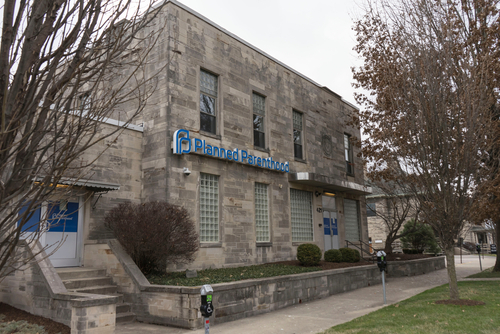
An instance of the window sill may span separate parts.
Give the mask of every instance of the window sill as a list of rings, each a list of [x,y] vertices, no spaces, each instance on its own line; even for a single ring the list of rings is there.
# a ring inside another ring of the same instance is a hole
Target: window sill
[[[222,247],[222,243],[218,242],[219,243],[205,243],[201,242],[200,244],[200,248],[220,248]]]
[[[256,247],[272,247],[272,242],[257,242],[256,245]]]
[[[201,130],[198,132],[202,135],[213,138],[219,140],[221,140],[221,136],[219,135],[218,135],[208,132]]]
[[[296,242],[292,242],[292,246],[300,246],[300,245],[309,243],[316,244],[314,241],[294,241]]]
[[[256,150],[267,153],[269,154],[270,152],[271,151],[267,148],[263,148],[256,146],[254,146],[254,150]]]
[[[307,161],[303,159],[295,158],[293,159],[297,162],[299,162],[307,164]]]

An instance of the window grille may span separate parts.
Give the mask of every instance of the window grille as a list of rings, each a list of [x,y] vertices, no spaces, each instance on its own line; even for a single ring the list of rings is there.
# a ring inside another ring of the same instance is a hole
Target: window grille
[[[269,218],[268,205],[268,185],[259,183],[255,183],[255,212],[256,234],[256,242],[269,242],[270,240]]]
[[[293,189],[291,189],[290,192],[291,219],[292,233],[292,242],[307,241],[313,241],[313,230],[312,207],[312,193],[310,192]]]
[[[358,202],[354,200],[344,199],[345,228],[346,240],[353,242],[360,240],[359,226],[358,211]]]
[[[215,175],[205,174],[202,173],[200,177],[200,242],[219,242],[219,193],[218,195],[219,187],[219,177]]]

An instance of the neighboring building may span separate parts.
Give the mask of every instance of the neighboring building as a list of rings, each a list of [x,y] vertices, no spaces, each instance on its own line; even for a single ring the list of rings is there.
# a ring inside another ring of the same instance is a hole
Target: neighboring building
[[[411,219],[415,219],[417,203],[413,199],[409,192],[404,190],[404,186],[398,182],[386,183],[377,183],[378,186],[367,180],[366,183],[370,185],[373,193],[366,196],[366,204],[368,228],[369,239],[372,245],[372,249],[378,250],[385,249],[387,237],[390,231],[395,229],[399,225],[398,235],[402,232],[405,224]],[[401,240],[397,239],[392,244],[393,252],[402,252]]]
[[[200,234],[200,250],[191,268],[224,267],[295,259],[297,246],[303,243],[315,243],[323,250],[344,247],[347,239],[354,243],[368,241],[365,196],[371,189],[364,186],[363,170],[358,148],[351,143],[351,137],[360,137],[359,129],[345,125],[358,110],[329,89],[316,83],[176,1],[168,1],[158,20],[168,19],[168,27],[151,56],[156,68],[168,67],[158,78],[156,91],[149,101],[149,105],[136,122],[125,130],[118,140],[101,143],[86,154],[90,160],[107,145],[109,149],[96,162],[89,181],[82,181],[73,201],[67,204],[80,207],[75,215],[71,238],[51,257],[55,266],[94,266],[100,251],[97,245],[114,236],[103,224],[103,217],[109,209],[124,201],[140,202],[161,200],[186,207]],[[45,241],[55,240],[68,231],[56,233]],[[112,120],[103,126],[113,128]]]

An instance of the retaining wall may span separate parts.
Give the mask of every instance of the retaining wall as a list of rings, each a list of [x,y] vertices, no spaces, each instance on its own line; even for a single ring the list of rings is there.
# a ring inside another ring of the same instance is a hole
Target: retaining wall
[[[0,301],[33,314],[45,317],[64,324],[70,326],[72,334],[99,334],[114,333],[115,327],[117,297],[82,293],[68,292],[44,251],[39,242],[33,247],[33,251],[24,244],[18,248],[24,259],[33,258],[33,254],[37,254],[28,266],[22,270],[18,270],[7,276],[0,283]]]
[[[221,323],[272,311],[303,302],[314,300],[372,285],[381,283],[380,271],[375,264],[363,266],[276,277],[241,281],[232,283],[213,284],[214,293],[213,300],[215,311],[210,321],[214,324]],[[133,293],[125,293],[126,300],[132,303],[138,320],[144,322],[194,329],[203,327],[202,317],[199,311],[200,303],[200,287],[186,287],[151,285],[138,269],[116,240],[109,240],[107,244],[110,249],[117,258],[109,263],[116,268],[117,263],[123,266],[123,272],[129,274],[136,287]],[[445,268],[444,256],[425,259],[388,263],[388,277],[394,277],[418,275]],[[124,285],[124,290],[130,291]]]

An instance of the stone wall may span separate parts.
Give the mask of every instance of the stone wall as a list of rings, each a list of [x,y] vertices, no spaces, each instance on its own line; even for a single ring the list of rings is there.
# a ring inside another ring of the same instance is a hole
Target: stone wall
[[[37,254],[29,266],[16,271],[6,277],[0,283],[0,301],[30,313],[48,318],[66,325],[70,326],[72,334],[101,334],[114,333],[115,327],[117,297],[80,293],[72,293],[67,291],[63,283],[38,242],[31,251],[28,247],[22,246],[18,250],[23,253],[24,260],[32,258],[33,254]]]
[[[360,138],[359,130],[346,124],[357,110],[338,95],[302,75],[214,24],[175,1],[170,1],[158,16],[158,23],[167,20],[167,31],[151,54],[151,74],[167,66],[158,78],[158,89],[151,98],[151,106],[145,109],[142,116],[144,123],[142,200],[163,200],[185,207],[198,228],[199,220],[199,186],[201,173],[219,175],[219,241],[212,244],[202,244],[196,258],[189,268],[225,267],[294,259],[299,242],[292,242],[290,215],[290,188],[322,192],[323,188],[312,184],[306,185],[289,182],[288,174],[200,155],[192,154],[179,156],[172,153],[172,140],[174,132],[179,129],[189,130],[195,136],[217,147],[246,149],[249,154],[264,158],[271,157],[282,162],[290,161],[290,173],[305,172],[325,175],[333,179],[364,184],[361,159],[357,156],[359,149],[354,145],[354,177],[346,175],[343,135],[347,133]],[[218,75],[218,89],[216,105],[216,135],[200,131],[200,96],[199,83],[201,69]],[[270,242],[257,244],[255,235],[254,200],[254,182],[267,184],[269,195],[269,219],[271,235]],[[254,148],[252,97],[254,92],[265,96],[265,121],[266,149]],[[360,201],[360,236],[367,243],[368,235],[363,197],[337,191],[339,232],[343,235],[344,217],[341,197],[348,197]],[[292,114],[294,110],[303,113],[303,160],[294,158]],[[313,242],[324,249],[324,233],[322,228],[321,197],[313,197]],[[193,172],[188,177],[182,172],[185,166]],[[171,268],[184,269],[185,265]]]
[[[86,151],[83,157],[84,161],[91,161],[95,159],[92,165],[92,169],[85,178],[97,181],[102,181],[121,185],[120,189],[103,194],[98,200],[99,194],[92,194],[88,199],[88,211],[85,216],[84,239],[84,243],[93,242],[102,239],[106,239],[114,237],[111,231],[104,227],[104,215],[111,209],[121,203],[126,202],[131,202],[140,203],[142,191],[142,131],[127,128],[119,131],[120,135],[115,134],[106,139],[99,142]],[[115,125],[101,123],[100,128],[102,134],[108,134],[117,129]]]
[[[276,310],[293,305],[368,286],[381,283],[381,277],[375,264],[365,266],[316,272],[228,283],[216,284],[212,285],[215,311],[211,323],[216,324],[231,321]],[[144,288],[141,293],[132,296],[135,312],[139,321],[162,324],[193,329],[203,327],[203,320],[199,311],[200,303],[200,288],[151,285]]]
[[[388,277],[394,277],[413,276],[425,274],[434,271],[446,268],[445,259],[444,255],[438,257],[434,257],[415,260],[403,261],[388,261],[387,266],[387,273]]]

